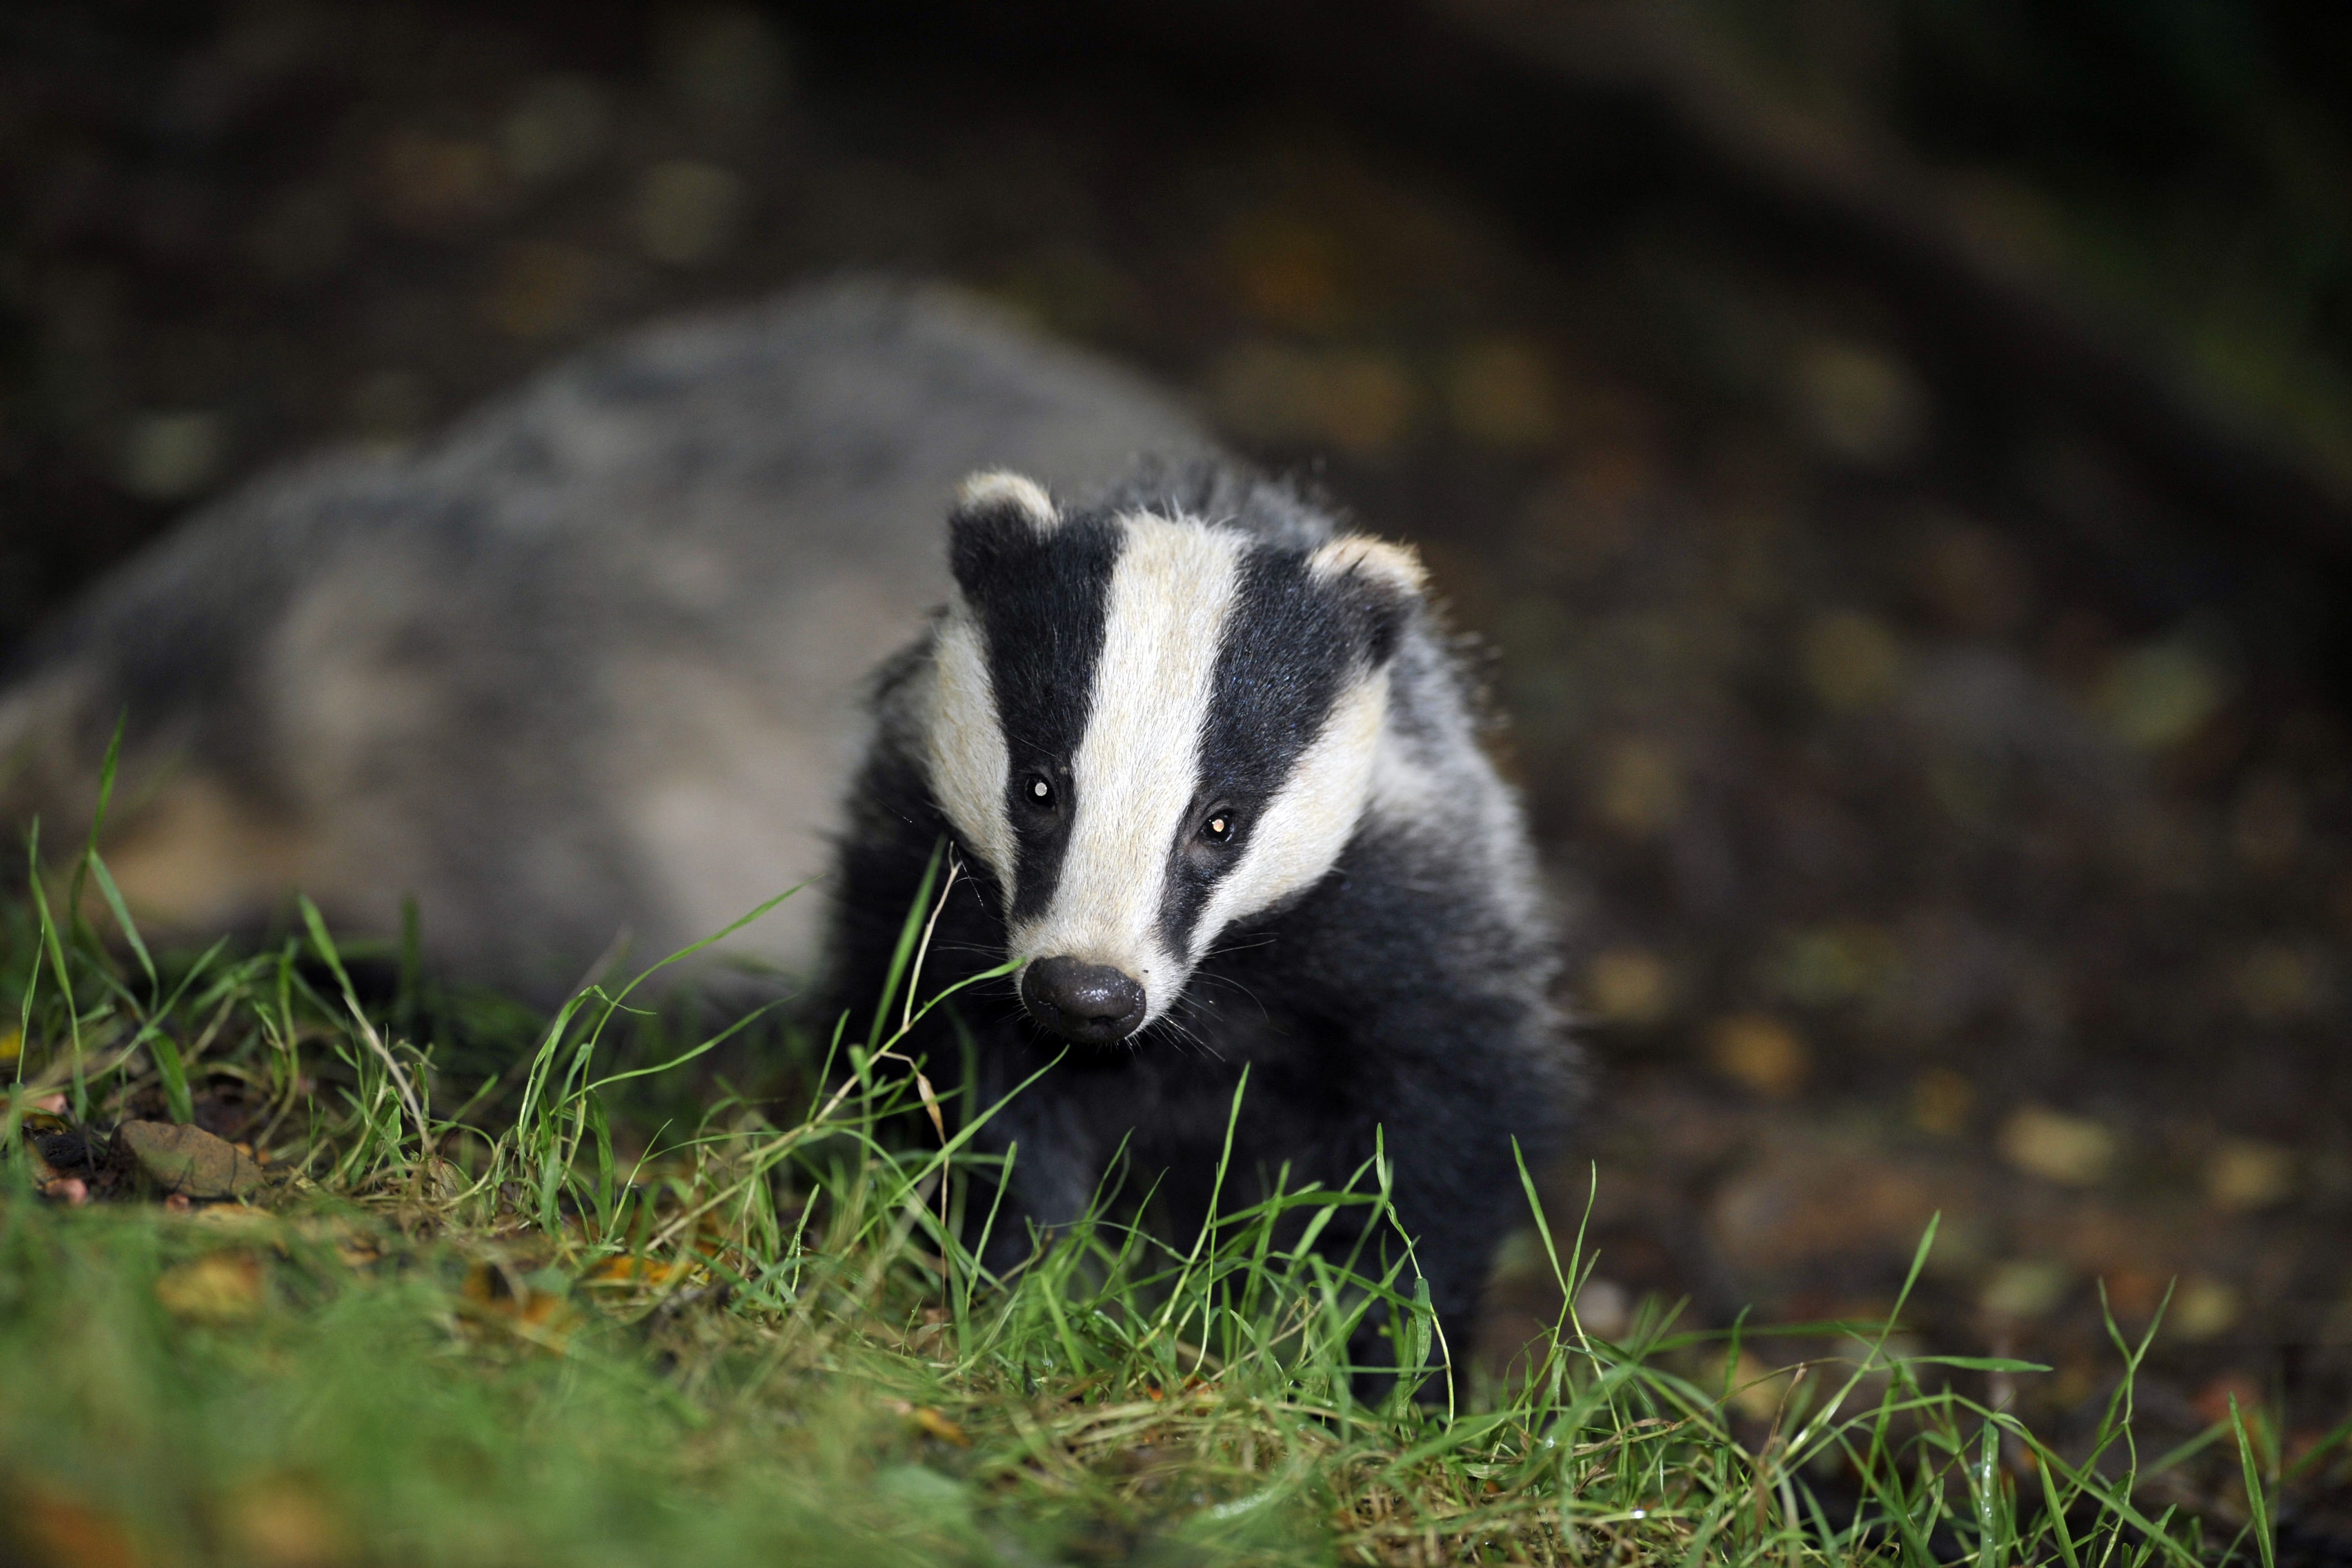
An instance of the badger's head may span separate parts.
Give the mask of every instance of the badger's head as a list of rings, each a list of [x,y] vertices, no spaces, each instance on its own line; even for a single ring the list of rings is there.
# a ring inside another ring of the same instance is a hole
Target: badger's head
[[[992,473],[967,482],[950,526],[954,595],[939,627],[925,739],[932,794],[950,822],[999,883],[1024,1003],[1038,1023],[1076,1042],[1111,1043],[1165,1017],[1221,932],[1306,890],[1332,869],[1365,812],[1388,711],[1391,657],[1421,591],[1421,566],[1407,549],[1356,536],[1291,549],[1200,519],[1135,512],[1064,515],[1035,483]]]

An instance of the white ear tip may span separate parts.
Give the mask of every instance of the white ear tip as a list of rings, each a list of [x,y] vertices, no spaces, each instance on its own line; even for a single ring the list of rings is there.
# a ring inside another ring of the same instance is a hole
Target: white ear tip
[[[1005,470],[989,470],[971,475],[958,487],[958,507],[967,509],[1010,506],[1019,510],[1041,529],[1053,527],[1059,519],[1058,513],[1045,489],[1034,479]]]
[[[1426,584],[1426,571],[1416,552],[1409,546],[1360,535],[1347,535],[1332,539],[1318,548],[1307,559],[1309,572],[1324,580],[1352,575],[1383,584],[1404,594],[1421,594]]]

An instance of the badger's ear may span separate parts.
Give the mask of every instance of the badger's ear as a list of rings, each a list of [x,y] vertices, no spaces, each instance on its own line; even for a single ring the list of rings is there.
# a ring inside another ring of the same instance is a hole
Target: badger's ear
[[[1370,657],[1375,665],[1388,662],[1409,617],[1423,601],[1427,573],[1416,552],[1409,546],[1358,535],[1343,535],[1318,547],[1307,559],[1308,576],[1347,595],[1360,605],[1368,619]]]
[[[956,580],[969,589],[989,563],[1002,558],[1007,550],[1035,543],[1057,527],[1061,517],[1045,488],[1033,479],[1008,471],[992,470],[975,473],[961,483],[949,521],[950,567]]]

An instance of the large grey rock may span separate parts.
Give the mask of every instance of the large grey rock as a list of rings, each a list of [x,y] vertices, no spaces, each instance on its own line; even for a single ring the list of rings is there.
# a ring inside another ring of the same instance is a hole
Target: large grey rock
[[[974,469],[1006,465],[1081,492],[1146,454],[1206,447],[1190,417],[1118,369],[1035,338],[948,290],[851,280],[637,333],[562,364],[408,455],[331,455],[262,476],[99,586],[0,700],[0,820],[14,827],[38,810],[52,846],[85,831],[107,734],[128,713],[127,765],[107,846],[117,880],[145,919],[184,935],[261,925],[299,887],[346,931],[391,933],[413,895],[429,953],[447,973],[550,998],[624,933],[639,962],[705,936],[826,864],[828,825],[861,742],[861,682],[946,592],[941,524],[953,486]],[[802,896],[728,944],[733,954],[793,970],[810,959],[821,904]]]

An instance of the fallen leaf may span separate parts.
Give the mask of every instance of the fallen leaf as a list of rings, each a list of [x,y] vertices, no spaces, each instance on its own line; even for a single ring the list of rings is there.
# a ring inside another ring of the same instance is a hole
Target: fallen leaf
[[[2095,1120],[2067,1115],[2044,1106],[2028,1105],[2014,1113],[2002,1128],[2000,1140],[2000,1152],[2013,1167],[2052,1181],[2080,1186],[2095,1185],[2108,1175],[2120,1150],[2114,1133]]]
[[[1987,1313],[1999,1317],[2028,1319],[2043,1317],[2061,1303],[2071,1283],[2067,1269],[2061,1263],[2036,1260],[2016,1260],[2000,1265],[1990,1273],[1979,1295],[1979,1305]]]
[[[260,1311],[263,1281],[260,1261],[249,1253],[219,1251],[169,1270],[156,1279],[154,1291],[159,1301],[175,1316],[200,1322],[223,1322],[250,1318]]]
[[[24,1492],[12,1490],[11,1521],[21,1532],[22,1539],[34,1547],[33,1561],[75,1564],[75,1568],[136,1568],[142,1557],[122,1525],[83,1504],[41,1491]]]
[[[2205,1165],[2204,1182],[2207,1195],[2215,1207],[2232,1212],[2247,1212],[2272,1207],[2294,1196],[2297,1183],[2294,1152],[2277,1145],[2251,1140],[2227,1142],[2213,1151]]]
[[[1803,1042],[1787,1025],[1761,1014],[1742,1014],[1722,1019],[1710,1030],[1708,1054],[1711,1064],[1722,1074],[1770,1099],[1784,1099],[1800,1088],[1810,1070],[1809,1054]]]
[[[310,1484],[298,1477],[276,1476],[247,1484],[226,1499],[223,1511],[224,1533],[236,1544],[237,1560],[264,1568],[318,1568],[351,1559],[356,1553],[353,1535],[337,1510]]]
[[[910,1410],[910,1418],[914,1425],[931,1437],[958,1447],[970,1447],[970,1439],[959,1425],[932,1407],[919,1406]]]

